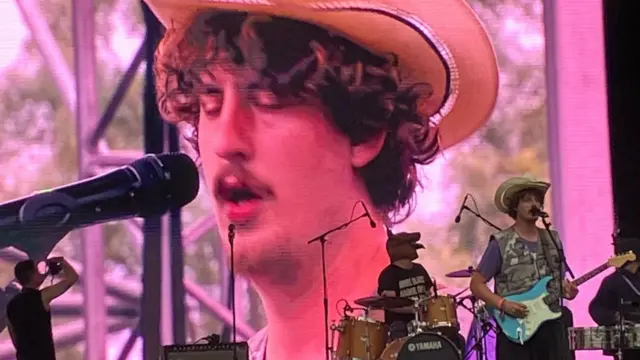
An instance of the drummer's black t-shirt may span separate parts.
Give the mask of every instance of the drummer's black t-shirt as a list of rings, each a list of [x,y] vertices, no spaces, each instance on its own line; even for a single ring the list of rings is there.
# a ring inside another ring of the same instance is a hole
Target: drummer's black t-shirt
[[[421,264],[413,263],[412,269],[405,269],[395,265],[391,264],[384,269],[379,276],[378,283],[378,294],[381,295],[383,291],[394,291],[397,296],[405,298],[427,297],[433,285],[431,278],[425,268]],[[390,324],[396,321],[409,322],[414,319],[414,314],[407,314],[397,313],[385,310],[385,323]]]

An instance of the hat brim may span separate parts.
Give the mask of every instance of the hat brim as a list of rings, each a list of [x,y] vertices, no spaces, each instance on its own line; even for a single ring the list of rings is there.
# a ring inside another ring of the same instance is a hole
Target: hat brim
[[[529,189],[535,189],[541,191],[542,195],[545,196],[551,186],[550,183],[538,181],[531,181],[528,182],[509,184],[506,182],[501,185],[496,193],[495,198],[495,204],[499,211],[500,211],[508,215],[510,202],[514,195],[521,191]]]
[[[317,2],[310,0],[245,1],[241,0],[204,1],[199,0],[145,0],[165,28],[187,26],[199,10],[212,9],[248,12],[283,17],[315,24],[343,36],[375,53],[384,54],[393,53],[397,55],[403,75],[412,83],[429,83],[434,89],[424,108],[426,113],[439,127],[441,148],[445,149],[458,143],[477,131],[489,118],[496,102],[499,80],[495,52],[483,26],[465,0],[424,0],[420,1],[384,0],[361,2]]]

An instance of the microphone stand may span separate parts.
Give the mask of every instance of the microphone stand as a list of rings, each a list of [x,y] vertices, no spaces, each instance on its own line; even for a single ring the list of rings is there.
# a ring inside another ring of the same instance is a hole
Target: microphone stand
[[[368,215],[365,211],[365,213],[322,234],[308,241],[307,244],[311,244],[315,242],[319,242],[321,246],[322,275],[323,287],[323,296],[324,318],[325,342],[325,356],[326,360],[330,360],[330,354],[331,350],[329,346],[329,335],[328,296],[325,251],[325,245],[327,241],[326,236],[335,232],[346,228],[351,224],[360,219],[367,217]]]
[[[543,224],[555,248],[558,253],[560,260],[559,258],[560,275],[558,279],[559,285],[560,298],[559,299],[560,307],[563,307],[563,281],[564,277],[563,266],[565,267],[571,278],[575,278],[573,273],[567,262],[564,252],[564,248],[559,245],[550,228],[551,224],[547,221],[545,217],[540,217]]]
[[[234,244],[235,232],[235,226],[232,224],[230,224],[228,230],[228,238],[230,246],[230,260],[231,274],[230,278],[231,286],[231,295],[232,317],[232,332],[233,354],[233,360],[238,360],[237,354],[236,331],[236,319],[235,282]]]
[[[471,213],[481,220],[486,224],[494,228],[499,231],[503,230],[497,226],[484,217],[482,215],[468,207],[467,205],[463,205],[463,211],[465,210]]]

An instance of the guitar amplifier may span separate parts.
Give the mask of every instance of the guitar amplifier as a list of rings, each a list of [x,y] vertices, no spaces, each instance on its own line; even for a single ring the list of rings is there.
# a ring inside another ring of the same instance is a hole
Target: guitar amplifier
[[[163,360],[234,360],[234,356],[233,343],[220,343],[211,345],[207,344],[177,345],[173,345],[163,346]],[[249,356],[248,345],[246,341],[234,344],[237,348],[237,360],[248,360]]]

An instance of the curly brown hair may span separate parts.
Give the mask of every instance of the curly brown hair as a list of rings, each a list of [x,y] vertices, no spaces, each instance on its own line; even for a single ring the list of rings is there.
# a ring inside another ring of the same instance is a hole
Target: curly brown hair
[[[517,208],[520,202],[528,196],[530,195],[539,202],[541,206],[544,206],[545,193],[535,188],[525,189],[518,192],[514,194],[507,205],[509,210],[508,216],[515,220],[517,217]]]
[[[170,122],[187,122],[194,127],[188,138],[197,150],[199,106],[198,97],[202,74],[213,64],[228,64],[252,69],[260,75],[259,87],[272,91],[283,105],[319,102],[340,131],[356,145],[366,142],[386,131],[386,136],[380,153],[369,164],[356,170],[363,180],[374,204],[379,211],[387,216],[390,224],[403,222],[415,208],[414,196],[416,187],[420,185],[416,165],[431,163],[439,151],[437,129],[430,121],[425,109],[426,101],[433,93],[430,84],[411,84],[401,78],[396,55],[376,55],[346,39],[314,25],[285,18],[257,16],[236,12],[206,11],[197,15],[188,27],[168,29],[158,48],[154,66],[158,104],[162,115]]]

